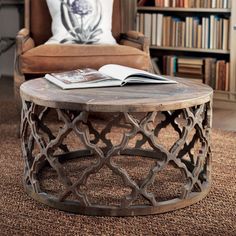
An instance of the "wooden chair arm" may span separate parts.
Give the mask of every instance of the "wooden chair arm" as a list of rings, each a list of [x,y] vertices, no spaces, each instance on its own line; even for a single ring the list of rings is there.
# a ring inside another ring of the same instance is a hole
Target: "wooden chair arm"
[[[35,47],[35,45],[34,41],[30,36],[29,30],[25,28],[22,28],[18,33],[16,37],[16,50],[17,56],[18,56],[27,51]]]
[[[24,28],[18,32],[18,33],[16,37],[16,44],[15,61],[15,72],[20,75],[21,75],[21,72],[19,60],[20,56],[25,52],[35,47],[35,45],[34,40],[30,37],[30,33],[28,29]]]
[[[149,38],[145,36],[140,32],[134,31],[129,31],[126,33],[122,33],[121,36],[120,44],[123,45],[134,47],[143,51],[149,55],[149,64],[150,64],[149,68],[149,72],[153,73],[154,72],[150,56],[149,45]]]
[[[121,35],[120,44],[123,45],[131,46],[139,49],[149,54],[149,41],[148,37],[145,36],[141,33],[136,31],[129,31],[126,33],[122,33]]]

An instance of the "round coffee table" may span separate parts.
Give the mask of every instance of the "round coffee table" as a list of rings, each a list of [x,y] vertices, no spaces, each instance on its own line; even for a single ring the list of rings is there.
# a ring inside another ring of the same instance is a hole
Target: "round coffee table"
[[[212,117],[212,89],[202,84],[197,84],[190,80],[184,79],[177,79],[179,84],[155,85],[138,85],[89,89],[62,90],[44,79],[40,78],[23,83],[20,89],[22,100],[21,138],[24,163],[24,186],[27,193],[32,197],[40,202],[59,209],[71,212],[92,215],[131,216],[161,213],[182,208],[197,202],[206,196],[209,191],[211,182],[211,159],[210,136]],[[93,118],[105,116],[104,120]]]

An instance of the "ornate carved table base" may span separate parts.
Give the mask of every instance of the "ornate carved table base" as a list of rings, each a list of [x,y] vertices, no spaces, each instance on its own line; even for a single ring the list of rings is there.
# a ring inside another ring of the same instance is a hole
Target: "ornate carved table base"
[[[52,207],[71,212],[92,215],[109,215],[114,216],[145,215],[165,212],[188,206],[200,200],[207,195],[211,182],[210,174],[211,170],[210,132],[211,124],[211,102],[189,108],[172,111],[158,111],[146,113],[112,113],[109,120],[103,123],[91,118],[89,112],[45,108],[23,100],[21,128],[23,157],[24,157],[24,185],[27,193],[37,200]],[[48,121],[48,113],[53,110],[57,115],[58,120]]]

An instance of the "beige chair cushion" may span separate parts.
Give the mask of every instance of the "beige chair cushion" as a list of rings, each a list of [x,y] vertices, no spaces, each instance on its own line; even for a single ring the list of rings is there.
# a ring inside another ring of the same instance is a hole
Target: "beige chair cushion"
[[[149,70],[149,59],[147,54],[140,50],[128,46],[118,45],[58,45],[55,44],[51,45],[42,45],[34,48],[24,53],[20,58],[20,64],[21,72],[25,74],[43,74],[53,72],[57,72],[71,70],[79,68],[92,68],[97,69],[106,64],[118,64],[132,67],[145,70]]]

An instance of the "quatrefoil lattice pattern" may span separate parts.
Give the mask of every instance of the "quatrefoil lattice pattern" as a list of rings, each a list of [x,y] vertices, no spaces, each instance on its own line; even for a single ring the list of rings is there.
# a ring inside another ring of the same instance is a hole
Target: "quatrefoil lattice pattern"
[[[23,100],[21,128],[21,135],[24,164],[24,183],[26,191],[32,196],[40,201],[63,210],[96,215],[102,214],[111,215],[140,215],[163,212],[183,207],[198,201],[206,195],[209,190],[211,179],[211,158],[210,139],[211,117],[211,103],[173,111],[155,111],[147,113],[118,113],[106,115],[106,120],[102,121],[93,117],[87,112],[45,108]],[[163,189],[159,187],[161,173],[165,171],[172,166],[181,173],[183,182],[178,183],[180,193],[171,199],[159,199],[157,193]],[[115,180],[120,182],[116,185],[122,189],[118,204],[108,204],[100,199],[95,200],[99,192],[94,186],[99,175],[101,179],[99,185],[104,195],[108,191],[108,198],[112,198],[117,195],[113,185]],[[138,179],[130,172],[130,165],[137,171]],[[110,187],[104,184],[107,179],[112,180]],[[145,165],[146,159],[148,163],[145,173],[141,173]],[[104,169],[109,172],[109,176],[101,174]],[[76,170],[76,163],[80,163]],[[162,139],[167,134],[167,138]]]

